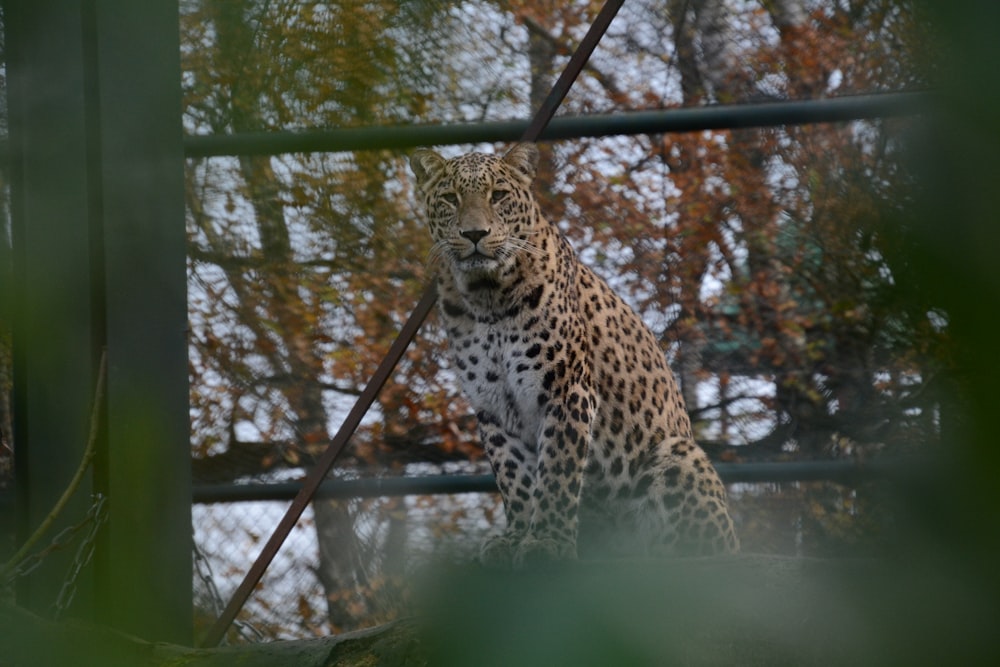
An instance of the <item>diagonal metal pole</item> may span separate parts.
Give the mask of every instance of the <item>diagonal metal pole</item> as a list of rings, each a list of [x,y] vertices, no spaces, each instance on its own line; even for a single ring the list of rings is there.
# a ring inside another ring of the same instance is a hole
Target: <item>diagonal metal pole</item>
[[[216,647],[256,586],[353,434],[429,313],[436,299],[436,290],[432,282],[427,288],[385,356],[328,446],[304,480],[302,486],[283,517],[220,616],[210,629],[202,643],[203,647]],[[537,141],[625,0],[607,0],[567,65],[521,138],[525,142]]]
[[[537,141],[567,94],[625,0],[607,0],[550,92],[533,118],[531,123],[521,138],[524,143]]]

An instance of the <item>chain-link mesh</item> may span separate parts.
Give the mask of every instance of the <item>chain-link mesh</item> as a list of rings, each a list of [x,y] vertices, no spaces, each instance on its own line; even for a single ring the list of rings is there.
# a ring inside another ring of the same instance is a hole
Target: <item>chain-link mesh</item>
[[[935,370],[921,361],[937,332],[891,309],[892,269],[868,226],[902,186],[891,126],[867,120],[852,124],[616,137],[544,145],[536,192],[542,208],[580,253],[651,326],[676,372],[699,440],[713,440],[715,458],[737,460],[749,449],[762,460],[846,456],[828,448],[831,433],[842,431],[864,444],[929,440],[937,435],[937,406],[923,383]],[[429,279],[430,238],[419,217],[405,158],[390,151],[191,157],[185,174],[188,239],[192,446],[196,483],[251,484],[300,477],[313,463],[379,361]],[[528,3],[337,3],[320,6],[293,2],[206,3],[188,0],[180,4],[185,127],[190,134],[257,135],[300,129],[506,120],[531,114],[592,19],[588,3],[541,7]],[[910,87],[908,15],[863,2],[848,10],[839,3],[792,4],[712,2],[629,2],[566,100],[564,113],[582,114],[807,98]],[[369,625],[405,612],[412,573],[430,558],[465,558],[502,518],[496,496],[458,495],[316,501],[304,516],[239,618],[267,637],[307,636]],[[338,463],[338,476],[411,475],[433,466],[471,466],[481,455],[441,327],[431,319]],[[847,544],[867,513],[865,491],[818,483],[734,487],[733,510],[747,545],[785,553],[816,553],[829,535]],[[195,584],[206,617],[231,594],[282,514],[285,503],[246,502],[195,507],[195,542],[205,561]]]
[[[278,639],[307,638],[375,625],[409,613],[412,590],[424,566],[445,562],[470,562],[483,539],[502,525],[502,508],[497,494],[468,494],[362,499],[339,502],[352,518],[356,541],[331,541],[325,548],[353,553],[352,567],[340,570],[341,581],[325,580],[322,570],[320,539],[331,539],[331,532],[317,523],[317,513],[309,507],[227,635],[229,643]],[[799,556],[823,556],[871,553],[887,537],[891,516],[885,505],[884,479],[854,487],[828,482],[742,483],[730,485],[730,508],[747,552]],[[195,593],[197,617],[201,631],[213,622],[286,509],[284,502],[244,502],[195,506]]]
[[[241,613],[228,636],[229,642],[317,636],[369,626],[407,614],[411,582],[424,565],[442,560],[472,560],[481,541],[499,522],[503,512],[497,494],[468,494],[359,499],[343,501],[317,500],[306,510]],[[199,631],[217,617],[287,508],[287,502],[251,502],[195,505],[195,601]]]

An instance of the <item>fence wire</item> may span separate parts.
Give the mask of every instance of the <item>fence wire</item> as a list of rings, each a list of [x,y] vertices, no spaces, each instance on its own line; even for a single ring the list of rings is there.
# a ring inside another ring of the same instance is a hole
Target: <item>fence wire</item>
[[[471,561],[480,544],[503,514],[497,494],[466,494],[314,501],[301,517],[226,637],[230,643],[255,639],[246,630],[251,627],[260,639],[306,638],[361,628],[397,618],[409,611],[410,584],[424,566],[445,561]],[[204,624],[215,620],[221,601],[227,601],[262,548],[270,530],[286,511],[288,502],[257,501],[194,506],[196,635],[205,631]]]
[[[462,493],[315,501],[305,512],[225,638],[228,643],[317,637],[372,626],[412,613],[413,589],[425,568],[445,562],[468,562],[474,559],[480,543],[502,522],[502,505],[496,493]],[[829,481],[730,483],[730,505],[745,551],[794,556],[853,556],[874,554],[890,539],[892,516],[886,507],[886,479],[873,479],[851,486]],[[271,526],[283,516],[287,501],[246,501],[230,503],[199,504],[194,506],[196,636],[205,632],[260,550]],[[349,530],[336,531],[330,517],[349,516]]]
[[[691,23],[657,3],[628,3],[619,32],[609,35],[549,138],[618,135],[615,139],[546,144],[545,207],[589,262],[650,322],[678,374],[689,410],[701,411],[701,438],[739,444],[755,441],[772,457],[831,458],[828,434],[842,429],[881,452],[886,422],[896,425],[895,441],[916,441],[936,431],[934,400],[918,404],[924,373],[897,349],[857,355],[857,340],[899,341],[893,313],[873,315],[868,303],[856,303],[861,286],[881,286],[892,273],[865,228],[868,214],[895,196],[894,136],[880,119],[804,128],[797,124],[904,115],[927,103],[920,94],[858,95],[921,87],[905,68],[885,70],[885,44],[900,44],[898,20],[870,21],[867,14],[819,7],[795,30],[778,30],[768,11],[708,2],[721,12]],[[197,483],[273,485],[302,480],[359,394],[420,293],[430,241],[414,220],[412,185],[397,149],[415,145],[507,140],[520,137],[525,125],[509,122],[537,105],[534,87],[543,93],[590,19],[571,26],[551,15],[549,29],[532,12],[516,17],[488,3],[401,3],[400,9],[435,9],[423,18],[407,15],[377,44],[341,43],[338,21],[379,22],[365,3],[341,3],[321,12],[289,10],[295,26],[317,24],[301,41],[330,36],[301,61],[285,50],[296,44],[276,3],[248,4],[255,12],[208,15],[192,1],[182,6],[188,201],[193,446]],[[317,499],[304,512],[239,618],[268,638],[310,636],[362,627],[406,613],[413,577],[431,559],[468,559],[502,514],[494,493]],[[478,451],[439,327],[431,322],[380,396],[376,412],[350,442],[338,475],[413,475],[412,466],[475,461]],[[862,549],[883,518],[869,486],[811,482],[731,484],[732,508],[747,550],[818,555]],[[195,507],[195,543],[203,561],[194,585],[208,618],[230,596],[288,506],[276,493],[272,500],[206,504]],[[351,87],[328,89],[332,61],[342,81],[361,80],[380,68],[390,77],[353,100]],[[523,57],[542,29],[557,47],[545,63]],[[245,57],[260,52],[260,78],[248,78]],[[378,90],[410,91],[406,98],[372,102]],[[905,54],[888,49],[890,63],[905,63]],[[248,453],[238,471],[221,468]],[[327,93],[319,106],[311,97],[318,88]],[[906,363],[873,364],[883,355]]]

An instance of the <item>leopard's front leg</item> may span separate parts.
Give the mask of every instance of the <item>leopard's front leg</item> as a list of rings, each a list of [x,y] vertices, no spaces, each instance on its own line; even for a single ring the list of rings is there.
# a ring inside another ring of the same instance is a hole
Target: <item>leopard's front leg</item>
[[[555,560],[573,559],[577,558],[577,542],[580,496],[590,443],[592,423],[596,410],[596,404],[590,393],[582,388],[574,388],[549,403],[545,408],[537,445],[538,458],[528,534],[521,542],[514,558],[515,566]]]
[[[507,525],[503,533],[489,538],[480,549],[480,560],[483,564],[509,568],[529,531],[534,503],[537,462],[537,455],[527,444],[504,430],[499,419],[487,412],[479,412],[478,417],[480,438],[492,468],[503,501]]]

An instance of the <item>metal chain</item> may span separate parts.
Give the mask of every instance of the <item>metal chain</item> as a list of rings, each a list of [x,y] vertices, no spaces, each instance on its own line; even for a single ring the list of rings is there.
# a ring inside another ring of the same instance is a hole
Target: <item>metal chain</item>
[[[225,602],[215,582],[215,577],[209,560],[199,548],[196,541],[192,538],[192,554],[195,574],[205,587],[208,595],[213,612],[216,616],[220,615],[225,606]],[[232,626],[242,638],[252,643],[264,641],[265,637],[261,632],[248,622],[237,619],[233,621]]]
[[[47,546],[25,558],[8,574],[3,583],[4,586],[10,585],[15,579],[24,577],[39,567],[46,558],[52,553],[66,549],[76,538],[79,532],[92,523],[94,517],[97,513],[97,506],[104,504],[104,496],[96,494],[94,503],[88,511],[87,515],[78,523],[64,528],[52,538]]]
[[[3,582],[4,586],[10,585],[14,580],[27,575],[39,567],[46,557],[54,552],[64,550],[75,538],[76,534],[86,526],[86,520],[79,523],[65,528],[55,535],[47,546],[35,553],[25,558],[12,569]]]
[[[263,633],[247,621],[234,619],[232,625],[239,635],[248,642],[253,643],[260,643],[266,641]]]
[[[208,593],[213,612],[217,617],[224,607],[224,602],[215,582],[211,564],[198,547],[196,540],[192,539],[192,553],[194,570],[196,575],[205,587]]]
[[[94,501],[82,524],[87,525],[89,522],[89,529],[78,547],[72,563],[54,604],[54,616],[57,620],[60,615],[68,609],[77,591],[79,575],[93,557],[95,551],[97,535],[102,525],[107,519],[106,496],[98,493],[94,495]]]

